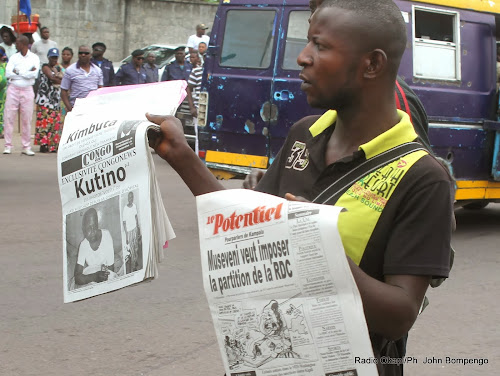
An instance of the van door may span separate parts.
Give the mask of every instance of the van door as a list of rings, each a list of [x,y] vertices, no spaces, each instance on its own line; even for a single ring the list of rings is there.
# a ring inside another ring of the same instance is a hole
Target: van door
[[[269,153],[269,125],[272,117],[271,98],[271,89],[274,73],[274,57],[276,53],[276,43],[282,10],[280,6],[268,6],[230,3],[220,5],[214,24],[220,22],[216,35],[212,37],[209,49],[210,57],[205,68],[206,76],[202,90],[207,93],[208,104],[205,125],[200,131],[200,149],[207,150],[207,166],[209,161],[209,150],[243,155],[260,156],[266,160],[258,165],[252,162],[248,164],[257,167],[267,167],[267,157]],[[211,162],[239,164],[221,157],[224,153],[218,153],[218,157],[214,159],[212,154]],[[242,161],[241,166],[247,163]]]
[[[275,77],[274,84],[272,88],[272,98],[276,111],[276,115],[270,125],[270,163],[274,159],[284,142],[290,128],[294,123],[303,117],[312,114],[322,113],[322,111],[314,110],[308,105],[305,93],[300,88],[302,81],[298,78],[301,68],[297,63],[297,57],[307,43],[307,35],[308,33],[310,12],[309,8],[303,5],[286,7],[283,16],[282,29],[278,52],[278,62],[275,67]]]

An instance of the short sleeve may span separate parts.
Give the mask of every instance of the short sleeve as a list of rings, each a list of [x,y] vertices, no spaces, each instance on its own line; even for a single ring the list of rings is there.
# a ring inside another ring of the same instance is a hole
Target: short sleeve
[[[70,73],[69,75],[67,71],[66,72],[63,77],[61,84],[61,89],[65,90],[69,90],[71,88],[71,84]]]
[[[421,275],[437,277],[447,277],[449,273],[449,262],[451,249],[450,245],[452,228],[453,204],[451,182],[444,180],[434,182],[423,187],[416,186],[407,196],[405,203],[400,208],[394,221],[394,225],[386,248],[383,273],[391,275],[399,274],[408,275]]]

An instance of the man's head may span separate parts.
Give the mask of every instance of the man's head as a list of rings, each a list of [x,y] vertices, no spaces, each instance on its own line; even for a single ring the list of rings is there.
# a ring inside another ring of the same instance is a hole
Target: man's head
[[[50,29],[49,31],[48,27],[42,27],[40,30],[40,35],[43,40],[48,40],[50,36]]]
[[[106,46],[104,43],[100,42],[97,42],[92,45],[92,54],[93,58],[97,60],[101,60],[106,50]]]
[[[81,65],[87,65],[90,63],[91,55],[91,50],[89,46],[83,45],[78,48],[78,63]]]
[[[207,46],[205,42],[200,42],[198,46],[198,52],[202,55],[204,55],[207,49]]]
[[[24,55],[25,55],[28,50],[29,46],[29,41],[27,37],[23,35],[20,35],[16,40],[16,49]]]
[[[134,199],[134,197],[133,192],[129,192],[128,195],[128,203],[131,204],[133,203]]]
[[[182,65],[183,63],[184,65],[185,57],[185,48],[183,47],[179,47],[175,49],[175,54],[174,54],[176,62]]]
[[[146,60],[152,67],[155,64],[156,60],[156,53],[154,52],[149,52],[146,56]]]
[[[190,52],[190,62],[193,66],[194,67],[198,66],[201,62],[201,60],[198,51],[192,51],[194,52]]]
[[[204,25],[206,24],[198,24],[196,27],[196,34],[199,38],[200,37],[205,34],[205,30],[206,30],[209,28]]]
[[[132,52],[132,63],[136,68],[142,66],[142,65],[144,61],[144,53],[142,50],[138,49]]]
[[[3,41],[6,45],[10,46],[14,43],[16,42],[16,38],[11,28],[7,27],[8,26],[3,26],[0,30],[0,34]]]
[[[82,230],[85,238],[90,242],[96,242],[98,235],[98,218],[97,211],[93,208],[89,208],[84,214],[82,222]]]
[[[309,104],[314,107],[341,110],[349,106],[357,106],[366,86],[384,83],[387,89],[391,87],[392,92],[399,64],[406,45],[406,27],[400,11],[392,0],[376,0],[372,2],[361,0],[324,0],[311,17],[308,38],[309,42],[299,56],[297,61],[303,68],[301,75],[303,82],[302,89],[306,92]]]

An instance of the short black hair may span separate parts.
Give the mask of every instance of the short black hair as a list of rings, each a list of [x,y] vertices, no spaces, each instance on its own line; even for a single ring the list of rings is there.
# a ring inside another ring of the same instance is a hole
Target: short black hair
[[[144,51],[140,49],[137,49],[135,50],[131,53],[132,57],[136,57],[139,56],[144,55]]]
[[[40,32],[42,32],[46,29],[48,29],[48,27],[44,26],[40,28]]]
[[[92,49],[96,48],[97,47],[102,47],[106,50],[107,49],[106,45],[102,42],[97,42],[92,45]]]
[[[185,51],[185,47],[183,46],[181,46],[174,49],[175,52],[180,51]]]
[[[61,53],[62,55],[62,52],[67,51],[69,51],[73,57],[74,54],[73,49],[69,47],[64,47]]]
[[[393,0],[374,0],[370,1],[362,0],[325,0],[319,8],[332,7],[343,9],[352,12],[357,18],[362,20],[364,26],[363,29],[366,35],[364,48],[371,49],[375,49],[379,48],[385,51],[394,63],[398,66],[401,58],[406,48],[407,38],[407,34],[406,25],[401,12]]]

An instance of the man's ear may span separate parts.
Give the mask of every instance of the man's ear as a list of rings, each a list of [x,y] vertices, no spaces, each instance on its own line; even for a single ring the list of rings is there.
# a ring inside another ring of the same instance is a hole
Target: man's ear
[[[363,77],[368,79],[372,79],[378,77],[383,72],[387,65],[387,55],[383,50],[379,49],[375,49],[366,55],[365,60],[365,67]]]

